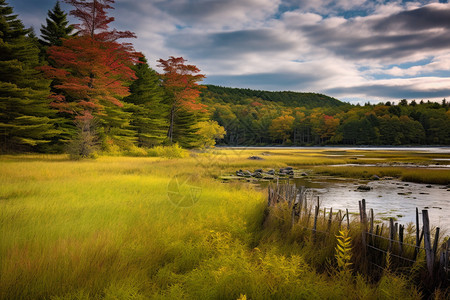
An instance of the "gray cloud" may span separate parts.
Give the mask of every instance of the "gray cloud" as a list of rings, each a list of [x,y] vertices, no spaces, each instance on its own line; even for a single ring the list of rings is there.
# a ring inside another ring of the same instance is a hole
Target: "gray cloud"
[[[169,0],[167,1],[155,1],[155,6],[162,11],[178,19],[182,23],[188,26],[205,25],[216,27],[226,27],[233,28],[237,25],[244,24],[257,20],[262,20],[276,13],[281,0]]]
[[[413,10],[401,12],[383,19],[376,23],[371,27],[378,32],[389,32],[401,30],[410,31],[420,31],[434,29],[444,29],[448,31],[450,27],[450,8],[447,4],[447,7],[435,6],[425,6]]]
[[[170,36],[167,40],[167,46],[188,53],[191,58],[214,58],[229,59],[238,56],[243,56],[247,54],[268,53],[278,53],[295,49],[296,43],[290,41],[281,36],[274,31],[269,29],[258,29],[256,30],[245,30],[229,32],[221,32],[203,35],[201,34],[187,34],[181,33]]]
[[[450,5],[432,5],[410,11],[406,11],[373,20],[371,17],[346,20],[341,24],[336,26],[329,26],[324,22],[320,22],[313,25],[306,25],[301,27],[301,31],[305,34],[309,42],[318,47],[324,47],[335,54],[347,58],[355,60],[362,59],[373,59],[390,60],[405,59],[420,52],[428,51],[447,50],[450,46]]]
[[[335,95],[338,97],[344,97],[347,95],[370,95],[370,97],[378,97],[381,99],[414,99],[418,100],[425,99],[425,100],[439,98],[437,99],[448,98],[450,95],[450,87],[446,89],[432,90],[421,90],[414,88],[414,86],[407,85],[403,86],[389,86],[382,84],[370,84],[361,86],[346,88],[348,87],[338,88],[334,88],[325,90],[324,92],[330,95]]]
[[[225,86],[245,88],[251,87],[255,89],[275,91],[288,90],[296,90],[309,91],[309,86],[320,79],[321,75],[315,75],[286,72],[274,72],[272,73],[264,73],[241,75],[232,76],[228,75],[218,75],[208,76],[204,83],[209,84],[215,84]]]

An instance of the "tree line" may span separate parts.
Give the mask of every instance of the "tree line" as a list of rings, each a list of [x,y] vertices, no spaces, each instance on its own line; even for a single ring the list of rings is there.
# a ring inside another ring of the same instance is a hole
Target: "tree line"
[[[202,103],[206,103],[211,112],[212,118],[225,128],[227,133],[221,143],[227,145],[349,145],[450,145],[450,104],[444,99],[439,103],[427,101],[408,101],[404,99],[395,104],[389,102],[372,105],[368,103],[364,105],[353,105],[319,94],[287,92],[271,92],[213,86],[207,86],[207,90],[202,92]],[[287,94],[290,95],[281,102],[280,98]]]
[[[67,19],[67,13],[62,10],[59,1],[49,11],[39,39],[32,29],[27,29],[5,0],[0,0],[0,87],[2,91],[0,98],[0,151],[4,153],[12,152],[33,151],[53,153],[67,151],[76,156],[88,156],[96,150],[110,152],[152,147],[157,145],[177,143],[185,148],[213,146],[216,137],[223,137],[223,128],[210,119],[205,106],[199,102],[200,82],[204,77],[196,66],[187,64],[183,57],[171,57],[157,60],[164,72],[159,74],[149,66],[145,57],[134,49],[132,43],[120,41],[136,37],[134,33],[109,28],[114,19],[108,16],[108,10],[113,8],[114,0],[63,0],[74,8],[70,13],[81,22],[77,25],[70,25]]]
[[[313,145],[342,144],[359,145],[450,144],[450,116],[448,103],[410,102],[403,100],[397,105],[391,103],[352,105],[324,95],[312,93],[272,92],[199,85],[205,77],[196,66],[190,65],[180,56],[157,60],[163,72],[158,73],[150,67],[145,56],[135,50],[132,44],[121,40],[137,38],[134,33],[109,28],[114,19],[108,16],[108,11],[113,8],[114,0],[63,0],[74,8],[70,13],[81,22],[77,25],[71,25],[59,2],[50,10],[38,38],[32,29],[27,29],[5,0],[0,0],[0,153],[21,152],[69,153],[76,157],[88,156],[97,151],[124,153],[142,153],[141,149],[176,144],[186,148],[212,147],[217,141],[225,145]]]

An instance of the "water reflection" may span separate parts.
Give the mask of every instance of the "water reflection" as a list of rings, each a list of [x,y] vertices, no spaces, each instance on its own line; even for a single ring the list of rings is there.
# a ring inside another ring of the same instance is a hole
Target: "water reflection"
[[[358,201],[365,198],[368,209],[373,208],[376,219],[387,219],[391,217],[396,218],[399,223],[405,224],[409,222],[415,222],[415,209],[419,207],[419,212],[424,209],[428,209],[430,219],[432,226],[437,226],[450,233],[450,191],[444,186],[423,184],[404,182],[396,180],[383,180],[366,182],[355,180],[348,180],[325,178],[317,178],[311,179],[305,178],[289,179],[289,182],[312,189],[316,195],[320,197],[321,206],[328,208],[332,207],[333,211],[349,209],[349,212],[359,213]],[[369,191],[361,191],[356,188],[363,184],[373,188]],[[268,186],[266,181],[262,186]]]

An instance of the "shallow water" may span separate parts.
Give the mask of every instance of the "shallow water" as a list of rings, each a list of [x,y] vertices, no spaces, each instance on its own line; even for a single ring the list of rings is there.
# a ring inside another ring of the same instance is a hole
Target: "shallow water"
[[[359,208],[358,201],[365,199],[367,209],[374,208],[375,219],[379,219],[392,217],[397,219],[399,223],[404,224],[411,222],[415,222],[415,212],[416,206],[419,210],[421,227],[422,221],[421,211],[428,208],[431,225],[439,227],[448,234],[450,233],[450,191],[444,186],[423,184],[404,182],[396,180],[385,180],[366,182],[345,179],[345,180],[322,178],[324,179],[314,179],[310,181],[303,179],[295,180],[297,185],[302,185],[307,187],[314,192],[315,195],[319,196],[321,207],[333,208],[333,211],[349,209],[349,212],[359,213]],[[369,191],[358,191],[357,187],[363,184],[373,188]]]
[[[262,150],[267,149],[274,149],[303,150],[301,149],[310,150],[315,150],[313,149],[322,150],[338,151],[355,150],[382,151],[405,151],[414,152],[437,153],[450,153],[450,147],[397,147],[342,147],[338,146],[334,147],[327,146],[323,147],[305,147],[275,146],[267,146],[261,147],[251,146],[247,147],[243,146],[217,146],[217,148],[247,149],[258,149]]]
[[[310,188],[319,197],[322,207],[328,208],[333,207],[333,211],[349,209],[350,212],[359,213],[358,201],[365,198],[367,209],[373,208],[376,219],[387,219],[391,217],[396,218],[399,223],[404,224],[415,221],[416,206],[420,214],[420,226],[422,226],[422,210],[428,208],[431,225],[446,230],[445,234],[450,234],[450,192],[446,186],[404,182],[396,180],[384,180],[367,182],[348,179],[315,178],[310,180],[302,178],[295,180],[297,184]],[[342,164],[337,166],[359,167],[382,166],[395,166],[411,168],[436,169],[450,170],[448,155],[450,151],[450,147],[251,147],[246,149],[279,149],[302,150],[325,150],[329,152],[327,156],[337,157],[348,155],[347,150],[381,151],[415,152],[434,155],[433,159],[437,164],[426,164],[422,165],[407,163],[383,163],[384,158],[370,158],[370,154],[362,155],[371,160],[380,160],[380,163],[366,164]],[[369,191],[358,191],[357,186],[364,184],[373,188]]]

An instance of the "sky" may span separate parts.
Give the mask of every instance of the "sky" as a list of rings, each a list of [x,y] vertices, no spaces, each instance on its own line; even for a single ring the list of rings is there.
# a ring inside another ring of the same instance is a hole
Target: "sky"
[[[166,59],[170,56],[183,57],[196,66],[207,76],[203,83],[224,86],[276,91],[284,90],[322,93],[347,102],[356,103],[395,101],[402,99],[440,101],[444,98],[450,99],[450,5],[447,1],[331,0],[117,0],[109,15],[116,17],[110,27],[135,32],[138,38],[131,41],[137,50],[145,54],[151,66],[159,71],[156,61],[161,58]],[[33,26],[38,34],[49,9],[53,8],[57,0],[7,0],[26,27]],[[71,7],[62,3],[63,10],[69,12]],[[72,23],[78,23],[75,19],[70,18]]]

